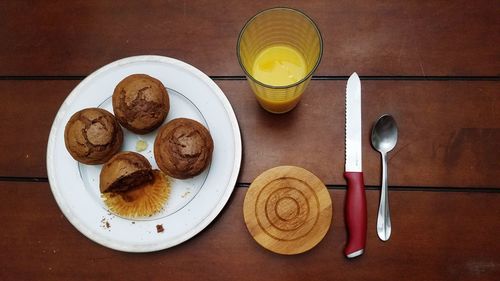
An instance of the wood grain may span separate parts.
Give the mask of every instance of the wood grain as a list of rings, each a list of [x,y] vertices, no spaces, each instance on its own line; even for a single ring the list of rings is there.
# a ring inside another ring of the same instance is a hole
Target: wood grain
[[[50,129],[53,121],[59,108],[66,97],[80,81],[0,81],[0,91],[2,99],[0,106],[1,117],[0,124],[0,131],[3,137],[0,143],[0,150],[8,153],[3,154],[0,158],[0,176],[46,177],[46,167],[45,163],[46,151]]]
[[[469,1],[430,1],[422,4],[420,0],[368,2],[362,0],[318,1],[194,1],[90,1],[36,1],[28,2],[0,1],[0,38],[0,75],[87,75],[97,68],[117,59],[133,55],[148,54],[164,55],[180,59],[194,65],[210,75],[243,75],[236,58],[236,43],[237,37],[246,20],[263,9],[278,6],[288,6],[302,10],[316,21],[324,37],[324,57],[316,75],[329,75],[346,76],[356,71],[361,75],[416,75],[420,76],[451,75],[500,76],[500,55],[498,51],[500,23],[498,3],[493,0]]]
[[[354,260],[348,260],[341,254],[346,238],[343,220],[343,203],[345,191],[330,191],[333,203],[333,224],[322,242],[310,251],[300,255],[288,256],[277,255],[264,249],[255,242],[247,231],[243,220],[242,209],[246,188],[237,188],[220,216],[206,229],[192,239],[173,248],[149,254],[132,254],[119,252],[102,247],[83,236],[61,214],[46,183],[12,183],[0,182],[0,196],[7,199],[0,206],[0,218],[2,225],[0,236],[0,280],[93,280],[97,279],[136,280],[258,280],[372,280],[387,280],[388,276],[395,280],[495,280],[500,273],[500,245],[497,241],[500,225],[495,223],[500,215],[500,193],[488,193],[390,192],[393,224],[393,234],[387,243],[378,240],[375,229],[378,200],[378,192],[368,190],[368,234],[367,249],[364,255]]]
[[[389,186],[469,187],[500,187],[500,151],[496,148],[500,140],[500,98],[498,94],[499,82],[435,81],[362,81],[363,93],[363,165],[366,185],[378,186],[380,182],[380,156],[369,144],[372,123],[382,114],[389,113],[395,117],[400,130],[398,144],[389,155]],[[344,161],[344,101],[345,81],[312,81],[298,107],[288,114],[276,115],[268,113],[259,107],[246,81],[216,81],[233,105],[241,129],[244,150],[239,182],[250,183],[258,174],[272,167],[282,165],[293,165],[303,167],[317,175],[325,184],[346,185],[342,176]],[[0,150],[9,152],[0,157],[0,176],[21,177],[46,177],[45,155],[50,126],[60,105],[78,81],[0,81],[0,89],[4,102],[0,103],[0,130],[3,134]]]

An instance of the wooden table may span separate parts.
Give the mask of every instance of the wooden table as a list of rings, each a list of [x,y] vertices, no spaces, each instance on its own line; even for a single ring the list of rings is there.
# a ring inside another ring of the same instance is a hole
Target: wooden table
[[[497,280],[500,275],[500,82],[500,7],[497,1],[222,1],[0,1],[0,96],[0,133],[0,198],[0,280],[228,280]],[[243,160],[235,190],[223,211],[204,231],[181,245],[155,253],[135,254],[115,251],[96,244],[78,232],[61,213],[50,191],[45,162],[48,133],[58,108],[74,87],[94,70],[117,59],[140,54],[157,54],[179,59],[195,66],[215,80],[233,106],[242,132]],[[236,58],[236,39],[245,21],[260,10],[274,6],[288,6],[302,10],[314,19],[323,33],[324,57],[299,106],[286,115],[270,115],[257,105]],[[328,187],[334,206],[332,226],[323,241],[306,253],[294,256],[281,256],[261,248],[250,236],[243,221],[242,204],[249,185],[256,176],[268,168],[284,164],[300,166],[315,173]],[[368,211],[367,249],[363,256],[350,261],[342,255],[346,234],[343,211],[346,186],[342,176],[344,161],[344,98],[346,79],[354,70],[361,75],[363,90],[363,151]],[[399,142],[389,158],[389,181],[393,231],[391,239],[384,243],[377,238],[375,227],[380,181],[380,157],[369,144],[370,125],[383,113],[393,114],[400,128]]]

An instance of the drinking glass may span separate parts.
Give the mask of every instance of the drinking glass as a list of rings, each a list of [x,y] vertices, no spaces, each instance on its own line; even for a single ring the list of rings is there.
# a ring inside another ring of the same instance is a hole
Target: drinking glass
[[[321,60],[323,49],[321,33],[312,19],[299,10],[279,7],[265,10],[252,17],[244,26],[239,35],[237,46],[237,54],[238,60],[247,78],[248,82],[258,101],[263,108],[272,113],[284,113],[293,109],[299,102],[303,93],[310,81]]]

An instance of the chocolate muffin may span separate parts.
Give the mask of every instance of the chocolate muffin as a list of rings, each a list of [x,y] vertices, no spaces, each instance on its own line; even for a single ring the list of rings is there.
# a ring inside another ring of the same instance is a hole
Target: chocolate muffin
[[[72,115],[65,127],[64,137],[67,150],[74,159],[85,164],[100,164],[104,163],[120,150],[123,140],[123,131],[113,115],[104,109],[96,108],[88,108],[79,111]]]
[[[121,192],[130,190],[147,182],[152,181],[153,177],[152,172],[152,167],[148,160],[145,157],[138,153],[132,152],[120,152],[111,158],[102,168],[100,175],[100,181],[99,185],[101,193],[112,192]]]
[[[169,111],[170,104],[167,90],[159,80],[150,76],[143,74],[134,74],[125,78],[115,87],[112,98],[113,111],[117,119],[122,126],[137,134],[146,134],[158,128],[164,121]]]
[[[154,147],[154,157],[160,169],[169,176],[180,179],[184,179],[196,176],[202,172],[209,164],[211,160],[213,151],[213,140],[208,130],[200,123],[194,120],[185,118],[179,118],[171,121],[160,128],[155,140]]]
[[[135,152],[121,152],[112,157],[103,167],[100,174],[100,186],[101,196],[109,210],[121,216],[132,218],[150,216],[162,210],[170,194],[170,180],[159,170],[153,170],[148,160],[143,156]]]

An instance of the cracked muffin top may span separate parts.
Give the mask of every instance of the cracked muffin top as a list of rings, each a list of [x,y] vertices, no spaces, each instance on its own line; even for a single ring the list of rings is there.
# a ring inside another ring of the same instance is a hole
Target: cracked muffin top
[[[211,161],[213,150],[213,140],[208,130],[201,124],[194,120],[186,118],[179,118],[171,121],[161,127],[156,137],[154,145],[154,157],[160,169],[169,176],[180,179],[184,179],[193,177],[201,173],[208,166]]]
[[[170,106],[168,92],[162,83],[157,79],[144,74],[134,74],[128,76],[118,83],[114,90],[112,98],[113,111],[117,119],[122,126],[135,133],[140,134],[145,134],[151,132],[160,126],[165,119],[169,111]]]
[[[119,151],[123,142],[123,131],[113,115],[109,112],[103,109],[97,108],[86,108],[73,114],[65,127],[64,137],[67,150],[74,159],[85,164],[103,164]]]

